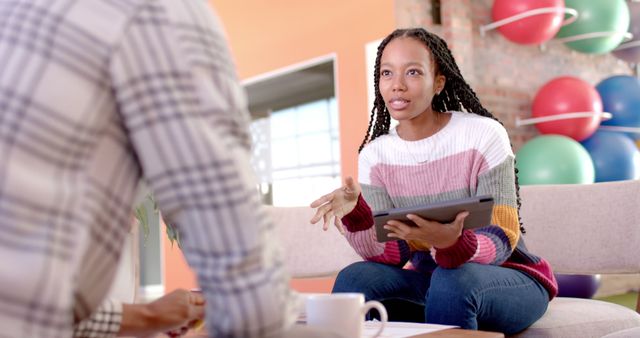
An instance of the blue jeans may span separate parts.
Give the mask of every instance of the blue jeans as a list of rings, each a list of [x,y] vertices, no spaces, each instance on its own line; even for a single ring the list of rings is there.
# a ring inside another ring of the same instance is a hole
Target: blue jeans
[[[409,321],[460,326],[464,329],[482,330],[502,332],[508,335],[524,330],[544,314],[549,302],[548,293],[542,285],[527,274],[516,270],[497,266],[467,263],[455,269],[436,268],[430,276],[414,271],[372,262],[358,262],[348,266],[339,273],[332,292],[359,292],[364,293],[366,300],[379,300],[386,306],[390,321]]]

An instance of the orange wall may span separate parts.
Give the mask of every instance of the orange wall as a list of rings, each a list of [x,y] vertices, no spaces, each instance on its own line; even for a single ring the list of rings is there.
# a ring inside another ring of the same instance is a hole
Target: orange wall
[[[337,57],[337,96],[340,114],[340,131],[343,174],[355,175],[357,171],[356,166],[356,151],[364,135],[368,121],[366,71],[364,45],[368,42],[384,37],[394,28],[393,1],[383,0],[333,0],[311,1],[287,0],[209,0],[218,13],[226,30],[241,79],[245,79],[318,57],[335,53]]]
[[[172,245],[167,238],[167,236],[162,236],[163,240],[164,258],[164,276],[165,292],[167,293],[179,288],[183,288],[189,290],[197,287],[196,279],[194,274],[187,264],[185,259],[177,245]],[[160,229],[164,229],[164,225],[163,227]]]
[[[383,37],[395,28],[394,1],[384,0],[329,0],[315,1],[281,0],[209,0],[210,4],[215,8],[226,30],[234,59],[241,79],[246,79],[319,57],[332,54],[336,55],[337,75],[337,98],[340,115],[340,131],[342,174],[355,176],[357,172],[357,149],[364,135],[368,123],[365,50],[366,43]],[[165,238],[165,284],[167,292],[179,287],[190,288],[195,286],[195,280],[177,247],[172,248]],[[301,291],[329,291],[332,280],[312,280],[308,281],[292,281],[292,286]]]

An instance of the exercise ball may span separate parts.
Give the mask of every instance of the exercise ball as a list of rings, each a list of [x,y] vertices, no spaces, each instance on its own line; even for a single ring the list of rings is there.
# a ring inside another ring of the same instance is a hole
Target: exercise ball
[[[640,80],[635,77],[627,75],[619,75],[607,78],[596,85],[596,89],[599,93],[602,99],[603,105],[603,109],[613,115],[612,119],[603,122],[602,125],[620,126],[627,127],[640,127]]]
[[[583,112],[594,112],[592,116],[588,117],[572,118],[546,122],[542,122],[535,125],[539,132],[543,134],[558,134],[567,136],[577,141],[581,141],[593,134],[600,124],[603,105],[599,94],[595,87],[585,81],[575,77],[566,76],[556,78],[550,81],[540,88],[536,94],[532,106],[532,117],[536,118],[541,117],[566,113]]]
[[[558,296],[561,297],[586,298],[592,298],[599,288],[601,279],[600,275],[576,275],[554,274],[558,283]]]
[[[630,23],[628,32],[630,32],[634,37],[630,40],[625,42],[616,48],[621,48],[628,44],[638,44],[637,46],[616,50],[618,49],[613,50],[612,54],[618,58],[631,63],[636,63],[640,62],[640,2],[627,2],[630,14]]]
[[[565,0],[565,7],[577,10],[578,14],[577,20],[561,28],[556,37],[559,38],[567,38],[585,34],[606,32],[604,33],[610,33],[605,36],[593,37],[565,43],[566,46],[579,52],[597,54],[605,53],[609,52],[618,46],[624,39],[624,35],[628,30],[630,19],[629,9],[624,0]]]
[[[636,179],[640,178],[640,152],[631,138],[623,133],[610,131],[598,130],[589,138],[581,143],[590,155],[594,165],[595,171],[595,182],[601,182],[627,180]]]
[[[494,21],[497,21],[540,8],[557,8],[557,12],[533,15],[499,27],[498,29],[502,35],[510,41],[521,44],[541,44],[553,38],[560,29],[564,15],[564,0],[495,0],[492,9],[492,17]]]
[[[543,135],[536,137],[524,144],[522,148],[516,153],[516,165],[519,171],[518,178],[521,185],[547,184],[585,184],[594,182],[595,176],[593,163],[589,154],[580,143],[568,137],[560,135]]]

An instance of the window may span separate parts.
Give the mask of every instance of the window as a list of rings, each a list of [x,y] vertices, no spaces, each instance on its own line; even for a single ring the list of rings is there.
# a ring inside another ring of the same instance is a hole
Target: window
[[[315,199],[341,185],[338,118],[338,110],[333,88],[333,61],[303,68],[264,80],[247,87],[250,105],[253,117],[251,128],[254,147],[252,162],[260,180],[260,188],[265,202],[278,206],[294,206],[307,205]],[[266,95],[266,90],[272,94]]]

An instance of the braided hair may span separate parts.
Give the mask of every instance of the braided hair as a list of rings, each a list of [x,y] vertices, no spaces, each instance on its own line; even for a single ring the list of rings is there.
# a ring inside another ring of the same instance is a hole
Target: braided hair
[[[445,41],[437,35],[429,32],[422,28],[412,28],[408,29],[397,29],[387,36],[378,47],[375,61],[374,78],[375,99],[373,108],[371,112],[369,124],[365,137],[358,150],[360,153],[366,144],[380,136],[389,133],[391,117],[379,88],[381,58],[384,50],[390,41],[400,37],[409,37],[422,42],[432,55],[436,75],[443,75],[446,79],[444,89],[433,97],[432,108],[434,112],[463,111],[490,118],[503,125],[496,117],[483,107],[475,92],[464,79],[454,58]],[[515,173],[516,200],[519,212],[521,205],[518,178],[518,169],[514,167]],[[526,233],[519,216],[519,220],[521,233]]]

